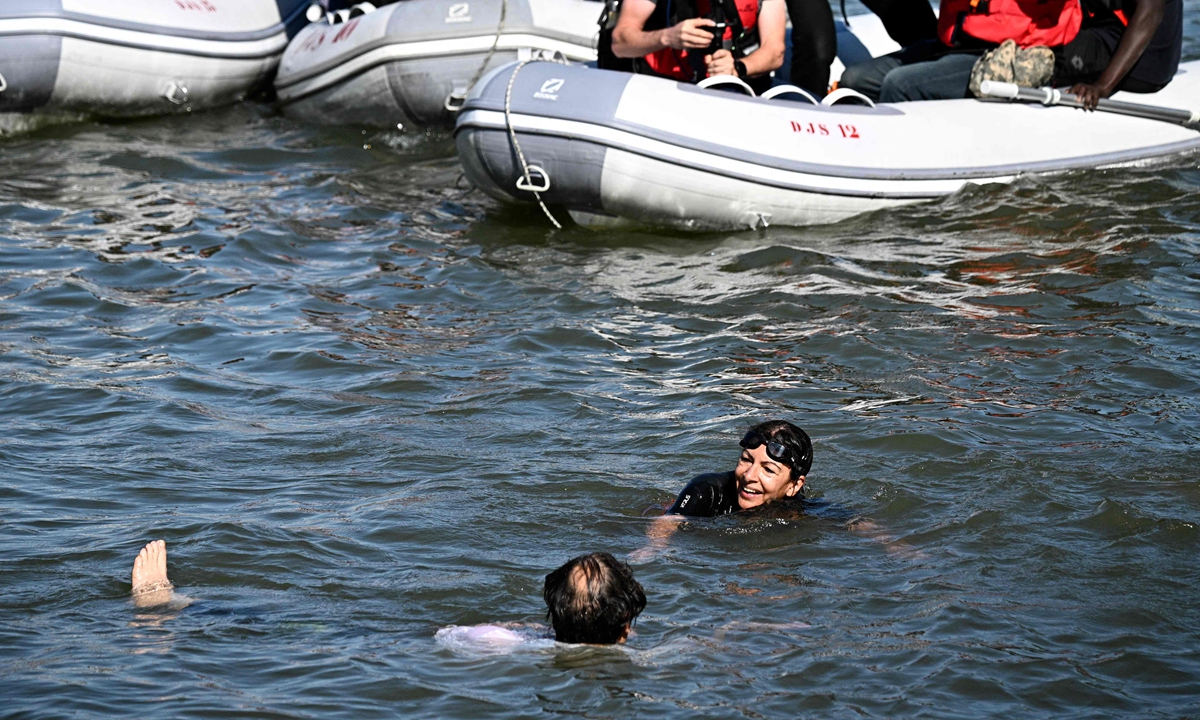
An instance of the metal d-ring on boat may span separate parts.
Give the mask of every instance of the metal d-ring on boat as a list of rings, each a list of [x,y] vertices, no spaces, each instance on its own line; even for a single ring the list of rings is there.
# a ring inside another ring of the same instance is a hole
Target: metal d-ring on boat
[[[699,230],[827,223],[877,209],[944,197],[970,184],[1006,183],[1023,174],[1053,173],[1129,163],[1200,149],[1200,132],[1162,121],[1042,105],[971,99],[870,105],[852,104],[857,98],[829,96],[820,106],[789,93],[769,100],[707,89],[660,78],[548,63],[529,63],[514,81],[515,64],[482,79],[459,113],[455,132],[458,152],[468,179],[491,196],[506,202],[532,202],[532,194],[515,187],[524,170],[515,163],[510,134],[519,140],[525,164],[541,168],[554,182],[538,195],[548,206],[564,208],[580,225],[605,226],[635,223]],[[1154,95],[1117,94],[1113,101],[1193,110],[1200,97],[1200,60],[1183,64],[1172,83]]]
[[[397,126],[450,126],[468,91],[489,71],[510,61],[557,58],[578,63],[596,60],[597,21],[603,4],[592,0],[407,0],[344,19],[327,17],[303,30],[286,50],[274,86],[285,113],[315,123],[368,125],[393,128]]]
[[[39,115],[80,114],[131,116],[205,108],[235,102],[272,75],[290,35],[306,23],[307,0],[179,0],[171,3],[157,0],[24,0],[14,3],[0,3],[0,66],[3,70],[3,89],[0,93],[0,130],[16,127]]]

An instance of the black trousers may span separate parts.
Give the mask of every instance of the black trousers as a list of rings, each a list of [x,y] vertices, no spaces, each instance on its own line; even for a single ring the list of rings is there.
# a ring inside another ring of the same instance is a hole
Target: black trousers
[[[793,26],[792,45],[791,82],[820,98],[825,94],[829,83],[829,66],[836,57],[837,47],[835,24],[829,0],[787,0],[787,9]],[[865,5],[881,19],[890,37],[903,47],[936,37],[937,20],[927,0],[861,0]]]
[[[1068,87],[1077,83],[1094,83],[1108,66],[1125,30],[1123,25],[1115,21],[1082,28],[1074,40],[1056,51],[1055,69],[1052,84],[1059,87]],[[1128,74],[1117,87],[1118,90],[1137,93],[1153,93],[1163,88],[1165,84],[1151,84]]]

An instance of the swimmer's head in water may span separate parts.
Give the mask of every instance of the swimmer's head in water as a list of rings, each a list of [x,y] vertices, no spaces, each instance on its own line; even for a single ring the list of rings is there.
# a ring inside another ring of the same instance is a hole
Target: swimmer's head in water
[[[791,470],[791,476],[793,480],[808,474],[811,468],[813,457],[813,448],[811,440],[804,430],[788,422],[780,420],[772,420],[753,426],[746,434],[740,443],[742,448],[756,448],[765,444],[769,458],[787,465]]]
[[[737,485],[737,502],[739,510],[748,510],[798,495],[803,490],[807,472],[811,468],[812,454],[812,443],[802,429],[783,421],[770,421],[755,426],[748,431],[740,443],[742,449],[734,474]]]
[[[548,617],[554,629],[556,641],[569,643],[614,644],[624,640],[633,621],[645,608],[646,600],[643,587],[634,578],[629,566],[607,553],[595,553],[574,558],[545,577],[544,598],[548,607]]]

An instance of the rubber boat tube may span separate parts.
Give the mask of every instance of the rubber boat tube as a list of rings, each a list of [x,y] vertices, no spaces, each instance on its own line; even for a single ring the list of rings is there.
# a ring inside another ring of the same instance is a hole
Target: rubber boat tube
[[[1057,107],[970,99],[889,104],[820,106],[783,98],[769,100],[704,89],[664,79],[541,62],[504,66],[478,83],[459,114],[455,131],[458,152],[468,179],[493,197],[511,203],[535,202],[534,193],[517,187],[535,187],[546,204],[566,209],[581,225],[608,226],[636,223],[698,230],[829,223],[872,210],[950,195],[969,183],[1004,183],[1028,173],[1049,173],[1137,162],[1200,148],[1200,132],[1163,122]],[[1185,63],[1172,83],[1154,95],[1117,94],[1116,98],[1185,109],[1200,102],[1200,62]],[[529,181],[511,141],[504,101],[513,73],[519,70],[511,90],[509,119],[529,172]]]
[[[322,20],[306,28],[291,42],[282,60],[274,87],[286,114],[314,123],[370,125],[379,127],[452,126],[456,112],[472,83],[490,69],[515,60],[537,57],[559,57],[576,62],[594,61],[598,20],[603,4],[592,0],[407,0],[346,19]]]
[[[26,0],[0,2],[0,130],[14,130],[34,122],[38,116],[85,114],[108,116],[133,116],[207,108],[237,101],[273,74],[290,35],[304,23],[308,0]]]

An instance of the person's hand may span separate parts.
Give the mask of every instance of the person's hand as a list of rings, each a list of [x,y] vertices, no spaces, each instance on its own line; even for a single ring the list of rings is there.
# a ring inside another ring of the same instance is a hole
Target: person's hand
[[[716,22],[707,18],[692,18],[683,21],[667,30],[664,40],[671,48],[678,50],[708,48],[713,39],[713,33],[702,28],[714,26]]]
[[[1099,99],[1107,97],[1112,93],[1097,85],[1081,83],[1075,85],[1070,88],[1069,92],[1075,95],[1087,110],[1093,110],[1097,107]]]
[[[737,75],[734,63],[734,57],[730,51],[722,49],[715,52],[705,57],[706,70],[708,76],[721,75]]]

